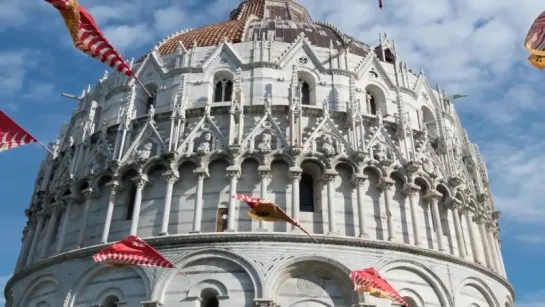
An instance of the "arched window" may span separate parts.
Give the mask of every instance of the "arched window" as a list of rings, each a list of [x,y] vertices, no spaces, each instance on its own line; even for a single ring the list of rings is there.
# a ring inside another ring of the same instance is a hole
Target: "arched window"
[[[310,85],[305,81],[301,79],[299,79],[299,84],[301,88],[301,104],[304,105],[310,105]]]
[[[117,303],[120,301],[119,298],[114,295],[110,295],[103,300],[101,304],[101,307],[117,307]]]
[[[409,307],[420,307],[422,306],[418,306],[418,305],[414,299],[410,297],[406,297],[408,296],[402,298],[407,302],[408,306]]]
[[[136,184],[129,180],[129,184],[126,197],[127,201],[126,206],[127,204],[126,220],[132,220],[132,216],[134,211],[134,205],[136,193]]]
[[[396,60],[394,53],[388,48],[386,48],[384,53],[385,55],[385,60],[387,63],[394,64]]]
[[[214,98],[214,102],[227,102],[232,100],[233,85],[232,81],[226,78],[222,78],[224,79],[218,80],[216,81],[215,85]]]
[[[305,212],[314,212],[314,185],[313,187],[314,181],[312,175],[307,173],[303,173],[300,180],[299,189],[299,199],[300,211]]]
[[[212,289],[204,289],[201,293],[201,299],[202,299],[201,303],[201,307],[219,307],[218,293],[216,290]]]
[[[377,114],[377,110],[376,101],[373,95],[369,95],[371,96],[369,101],[369,105],[368,107],[371,114],[375,115]]]
[[[422,106],[421,110],[423,123],[426,127],[428,132],[428,135],[433,138],[438,136],[437,135],[437,126],[434,114],[432,112],[428,107],[424,106]]]
[[[151,106],[155,107],[157,95],[158,86],[156,84],[152,83],[145,85],[146,90],[151,94],[151,98],[150,96],[146,94],[144,95],[147,95],[146,112],[147,113],[151,108]]]
[[[224,207],[220,207],[222,208],[218,208],[217,219],[216,232],[223,232],[227,229],[228,215],[228,209]]]

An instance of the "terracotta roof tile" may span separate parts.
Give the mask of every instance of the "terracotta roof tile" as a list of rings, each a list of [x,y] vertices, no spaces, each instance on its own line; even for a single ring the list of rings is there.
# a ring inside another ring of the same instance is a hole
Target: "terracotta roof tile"
[[[222,42],[226,36],[231,40],[229,41],[236,43],[241,41],[244,30],[245,20],[232,20],[206,26],[174,36],[167,40],[159,46],[158,51],[161,55],[172,53],[178,48],[178,42],[182,43],[186,49],[190,49],[193,47],[193,43],[196,42],[198,47],[216,45]]]

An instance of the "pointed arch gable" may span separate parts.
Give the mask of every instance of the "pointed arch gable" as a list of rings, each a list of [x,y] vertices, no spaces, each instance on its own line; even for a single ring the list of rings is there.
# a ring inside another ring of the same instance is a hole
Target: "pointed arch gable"
[[[171,262],[175,264],[179,268],[183,269],[194,262],[207,258],[212,259],[222,259],[233,263],[244,269],[252,281],[253,287],[254,287],[255,297],[263,297],[264,289],[264,282],[265,278],[262,274],[260,270],[256,270],[251,262],[248,261],[248,256],[244,254],[244,256],[229,250],[213,248],[208,248],[190,252],[171,258]],[[164,299],[168,285],[178,273],[176,270],[168,269],[159,269],[156,285],[151,296],[152,300],[164,301]]]

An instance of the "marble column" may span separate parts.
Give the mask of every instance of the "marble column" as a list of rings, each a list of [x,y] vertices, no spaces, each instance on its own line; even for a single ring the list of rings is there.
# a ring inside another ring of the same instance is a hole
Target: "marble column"
[[[77,245],[77,249],[83,247],[86,229],[87,227],[90,210],[91,203],[93,199],[93,196],[94,192],[92,188],[88,188],[84,190],[83,189],[82,194],[83,194],[85,199],[83,215],[81,220],[80,221],[80,229],[76,245]]]
[[[431,208],[433,221],[434,221],[436,233],[438,249],[443,252],[447,250],[446,249],[444,243],[444,239],[441,219],[438,204],[443,195],[435,190],[430,190],[425,197],[429,202]]]
[[[369,238],[366,227],[367,227],[366,217],[365,200],[365,188],[368,183],[368,179],[367,175],[363,174],[355,174],[352,181],[357,191],[358,212],[359,232],[359,238]]]
[[[35,253],[42,229],[44,225],[44,219],[45,221],[44,213],[45,212],[41,211],[37,213],[37,222],[36,229],[33,236],[31,245],[27,258],[26,262],[26,266],[30,266],[33,262]]]
[[[450,205],[453,216],[454,225],[456,236],[457,243],[458,247],[458,253],[460,257],[465,258],[467,257],[467,254],[464,241],[465,242],[462,230],[461,222],[460,219],[459,208],[461,208],[462,202],[456,199],[451,199],[450,202],[449,206]]]
[[[166,187],[165,200],[163,209],[162,216],[161,230],[159,235],[162,236],[168,235],[168,229],[170,218],[172,200],[173,190],[174,185],[179,179],[178,174],[172,171],[168,171],[163,174],[166,180],[167,185]]]
[[[270,169],[258,169],[260,180],[260,198],[265,199],[267,199],[267,185],[268,185],[271,174],[270,173]],[[269,231],[268,230],[267,225],[265,221],[259,221],[259,224],[258,231],[263,232]]]
[[[488,239],[485,226],[485,218],[481,213],[477,213],[474,218],[474,220],[477,224],[479,230],[480,236],[480,243],[481,243],[485,258],[485,263],[486,267],[493,269],[494,269],[494,267],[492,259],[490,254],[490,250],[488,244]]]
[[[109,190],[109,196],[103,231],[101,239],[101,243],[103,244],[107,243],[110,231],[112,219],[116,201],[117,193],[120,189],[120,185],[119,182],[114,180],[106,184],[106,186]]]
[[[493,231],[495,230],[495,225],[490,221],[485,225],[488,242],[489,251],[491,256],[491,258],[495,271],[501,274],[501,269],[499,260],[495,243],[494,244],[495,239],[493,235]]]
[[[44,244],[41,252],[40,259],[44,259],[47,257],[53,236],[54,236],[55,228],[60,213],[62,208],[62,204],[58,203],[55,203],[51,205],[51,217],[49,220],[44,240]]]
[[[33,239],[36,225],[33,223],[29,223],[28,227],[26,228],[24,232],[23,243],[19,256],[16,266],[15,271],[16,273],[23,269],[27,259],[29,250]]]
[[[237,187],[238,179],[240,175],[240,169],[233,167],[228,167],[226,175],[230,177],[230,195],[228,207],[228,211],[227,228],[225,231],[230,232],[235,232],[236,230],[235,220],[236,216],[236,200],[232,196],[237,193]]]
[[[419,198],[421,187],[415,184],[410,183],[404,185],[403,191],[409,200],[410,212],[412,226],[414,241],[414,246],[422,246],[420,234],[419,223],[418,219],[416,215],[416,207],[419,203]]]
[[[300,182],[302,173],[302,169],[297,167],[292,167],[289,171],[289,176],[291,180],[291,187],[292,191],[291,198],[292,196],[291,205],[291,217],[296,221],[300,221]],[[294,225],[291,225],[291,232],[298,232],[301,230]]]
[[[474,261],[479,264],[485,264],[481,250],[480,246],[477,241],[477,236],[473,219],[473,214],[470,207],[466,205],[463,209],[462,213],[464,214],[466,221],[467,226],[468,224],[469,235],[471,248]]]
[[[72,210],[76,203],[76,199],[70,195],[68,196],[63,197],[63,201],[67,204],[63,219],[62,220],[62,224],[60,228],[59,238],[57,242],[56,251],[58,253],[62,252],[62,251],[64,247],[64,243],[65,241]]]
[[[203,211],[203,193],[204,179],[208,178],[209,176],[204,169],[197,169],[193,172],[197,177],[197,185],[195,199],[195,204],[193,222],[193,228],[192,233],[197,233],[201,232],[202,221]]]
[[[327,189],[328,211],[328,219],[329,225],[328,223],[329,228],[328,235],[338,235],[337,226],[337,219],[336,208],[334,200],[334,182],[337,176],[337,172],[333,170],[327,170],[324,177],[327,183]]]
[[[136,236],[137,234],[139,222],[140,213],[141,209],[142,197],[143,190],[148,181],[144,176],[143,176],[132,179],[135,185],[136,185],[136,189],[133,207],[133,212],[131,222],[130,235]]]
[[[506,279],[507,277],[506,271],[505,267],[501,250],[501,247],[499,235],[499,231],[497,228],[495,232],[494,231],[494,235],[495,241],[494,239],[495,246],[498,256],[500,264],[501,272],[502,270],[502,274]]]
[[[378,184],[378,188],[382,193],[384,197],[386,216],[387,227],[388,241],[394,241],[396,240],[393,223],[391,211],[390,200],[390,190],[395,183],[392,179],[383,176]]]

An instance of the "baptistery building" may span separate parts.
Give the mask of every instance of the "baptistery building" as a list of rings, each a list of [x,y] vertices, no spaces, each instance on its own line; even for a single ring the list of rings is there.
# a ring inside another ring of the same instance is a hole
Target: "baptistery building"
[[[172,34],[131,65],[151,97],[135,81],[119,73],[107,74],[83,93],[69,122],[63,127],[38,173],[35,190],[26,213],[29,221],[23,232],[22,247],[14,274],[4,290],[8,307],[112,307],[116,306],[175,307],[242,307],[397,306],[393,302],[354,292],[349,272],[374,266],[413,307],[514,307],[514,290],[507,279],[499,238],[498,213],[491,195],[486,168],[476,145],[470,142],[449,97],[437,86],[431,86],[424,73],[408,68],[389,36],[377,33],[378,43],[370,45],[342,32],[333,24],[313,20],[305,8],[293,0],[243,0],[223,22]],[[113,267],[94,263],[91,255],[131,234],[144,239],[185,273],[169,268]],[[273,200],[314,236],[318,244],[290,224],[261,222],[247,216],[248,206],[231,197],[235,192]]]

